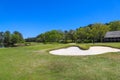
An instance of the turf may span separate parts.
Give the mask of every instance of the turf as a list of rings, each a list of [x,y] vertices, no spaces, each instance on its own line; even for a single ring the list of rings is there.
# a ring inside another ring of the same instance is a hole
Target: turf
[[[99,55],[91,56],[79,56],[75,57],[71,56],[57,56],[49,54],[48,51],[50,50],[59,48],[64,47],[73,46],[70,44],[36,44],[32,46],[23,47],[11,48],[4,48],[0,49],[0,80],[120,80],[120,53],[108,53]],[[79,46],[83,48],[83,49],[87,49],[91,46],[98,45],[110,46],[113,47],[120,48],[120,43],[99,43],[97,44],[77,44],[77,46]]]

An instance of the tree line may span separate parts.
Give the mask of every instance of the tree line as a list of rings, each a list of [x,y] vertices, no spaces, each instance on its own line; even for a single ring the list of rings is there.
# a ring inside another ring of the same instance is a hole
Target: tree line
[[[116,31],[120,30],[120,21],[111,21],[113,22],[106,23],[104,24],[100,23],[88,24],[90,25],[80,27],[75,30],[70,30],[66,31],[68,30],[64,31],[58,30],[53,30],[40,34],[37,36],[33,38],[27,38],[26,41],[29,42],[45,42],[43,43],[50,42],[56,42],[65,43],[74,42],[83,43],[87,43],[94,42],[92,43],[97,42],[103,42],[104,37],[106,33],[106,32],[111,31]]]
[[[18,43],[22,43],[25,42],[25,41],[21,33],[17,31],[14,31],[12,34],[10,31],[6,31],[4,32],[0,32],[0,47],[9,47],[14,46]]]
[[[108,23],[102,24],[103,23],[88,24],[90,25],[80,27],[75,30],[67,30],[63,31],[59,30],[54,30],[48,31],[44,33],[42,33],[37,36],[32,38],[28,38],[24,40],[23,36],[20,32],[16,31],[15,30],[12,34],[10,31],[0,32],[0,47],[8,47],[15,46],[19,43],[30,42],[41,42],[45,43],[50,42],[68,43],[72,42],[75,43],[89,43],[94,42],[92,43],[97,42],[103,42],[104,37],[106,33],[106,32],[111,31],[116,31],[120,30],[120,21],[113,21]]]

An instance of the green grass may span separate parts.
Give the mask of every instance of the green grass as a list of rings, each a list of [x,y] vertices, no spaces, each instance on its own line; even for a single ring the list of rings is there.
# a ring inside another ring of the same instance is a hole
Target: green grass
[[[109,53],[100,55],[90,56],[76,56],[78,57],[72,56],[58,56],[52,55],[48,53],[49,50],[56,49],[64,47],[72,46],[72,44],[36,44],[32,46],[23,47],[11,48],[4,48],[0,49],[0,80],[120,80],[120,53]],[[98,45],[104,45],[113,47],[120,48],[120,43],[99,43],[95,44],[78,44],[75,46],[79,46],[83,49],[87,49],[91,46]]]

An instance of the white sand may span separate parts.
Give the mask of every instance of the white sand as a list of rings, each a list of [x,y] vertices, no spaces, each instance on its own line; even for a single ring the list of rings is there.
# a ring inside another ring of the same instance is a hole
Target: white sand
[[[109,52],[120,52],[120,49],[113,48],[109,47],[95,46],[94,47],[90,47],[90,49],[88,50],[84,50],[80,49],[77,47],[72,47],[61,49],[51,51],[48,53],[55,55],[59,55],[72,56],[85,55],[92,55],[103,54]]]

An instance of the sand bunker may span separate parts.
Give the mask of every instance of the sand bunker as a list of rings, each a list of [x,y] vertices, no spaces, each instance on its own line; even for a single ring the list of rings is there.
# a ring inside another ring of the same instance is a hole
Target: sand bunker
[[[94,47],[90,47],[90,49],[88,50],[83,50],[77,47],[70,47],[62,49],[55,50],[48,52],[51,54],[55,55],[59,55],[72,56],[86,55],[92,55],[103,54],[109,52],[120,52],[120,49],[113,48],[109,47],[95,46]]]

